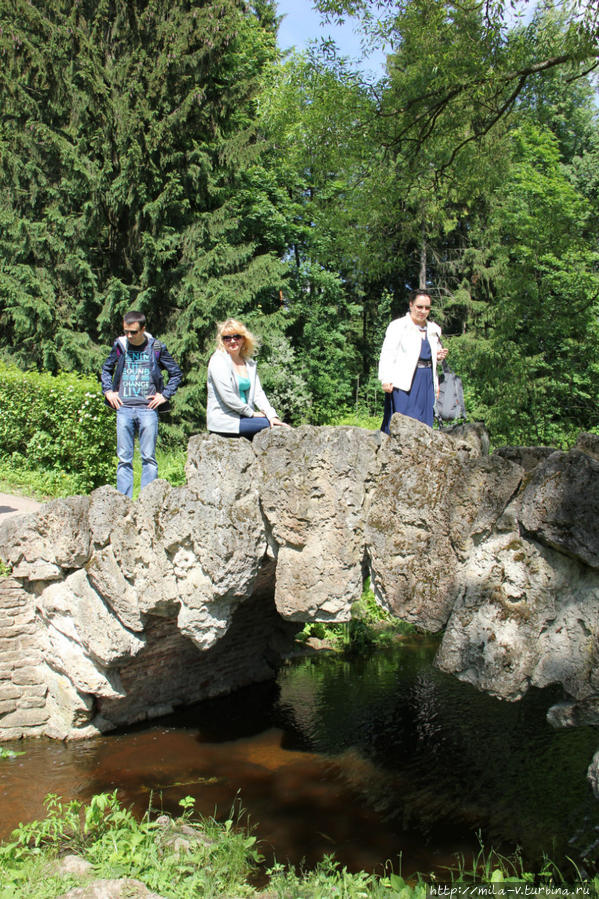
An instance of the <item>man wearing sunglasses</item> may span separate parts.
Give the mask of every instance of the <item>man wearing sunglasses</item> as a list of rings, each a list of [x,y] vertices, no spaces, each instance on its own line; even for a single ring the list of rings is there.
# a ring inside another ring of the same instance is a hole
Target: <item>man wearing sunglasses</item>
[[[118,459],[116,483],[118,491],[132,498],[133,490],[133,460],[135,435],[138,435],[142,463],[141,484],[142,488],[158,477],[158,469],[155,452],[158,429],[158,412],[166,411],[182,379],[182,372],[164,345],[146,331],[146,319],[144,314],[136,311],[131,311],[125,314],[123,321],[124,336],[117,338],[108,357],[103,365],[101,379],[105,402],[117,412],[117,453]],[[167,372],[168,380],[165,386],[162,371]]]

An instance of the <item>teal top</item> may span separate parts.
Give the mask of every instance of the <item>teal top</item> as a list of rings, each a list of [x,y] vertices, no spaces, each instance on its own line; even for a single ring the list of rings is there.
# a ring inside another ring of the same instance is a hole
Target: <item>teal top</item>
[[[248,377],[237,375],[237,379],[240,395],[244,402],[247,403],[251,384],[250,380]]]

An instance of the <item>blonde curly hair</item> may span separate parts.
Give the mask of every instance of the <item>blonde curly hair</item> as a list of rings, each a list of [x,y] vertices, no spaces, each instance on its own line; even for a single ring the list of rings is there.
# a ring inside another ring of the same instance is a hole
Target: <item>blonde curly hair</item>
[[[244,339],[240,349],[240,354],[244,360],[251,358],[258,348],[259,343],[257,338],[241,321],[231,318],[217,324],[216,345],[217,349],[225,351],[225,347],[222,337],[228,335],[240,334]]]

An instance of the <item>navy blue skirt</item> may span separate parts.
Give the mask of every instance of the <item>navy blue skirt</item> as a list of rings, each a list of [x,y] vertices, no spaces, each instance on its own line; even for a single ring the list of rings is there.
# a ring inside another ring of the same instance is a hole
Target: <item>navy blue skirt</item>
[[[395,413],[400,413],[420,421],[432,428],[434,415],[434,392],[431,368],[417,368],[415,373],[413,382],[410,390],[406,392],[395,387],[391,393],[386,393],[384,403],[384,415],[381,430],[388,434],[391,416]]]

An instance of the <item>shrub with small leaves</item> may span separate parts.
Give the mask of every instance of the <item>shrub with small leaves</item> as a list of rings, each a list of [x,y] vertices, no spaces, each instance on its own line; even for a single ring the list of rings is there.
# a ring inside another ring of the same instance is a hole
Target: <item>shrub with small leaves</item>
[[[94,379],[73,374],[52,375],[48,373],[26,372],[0,362],[0,463],[11,462],[13,467],[65,472],[74,475],[78,491],[85,492],[113,480],[115,460],[115,431],[113,414],[107,409],[97,383]]]

